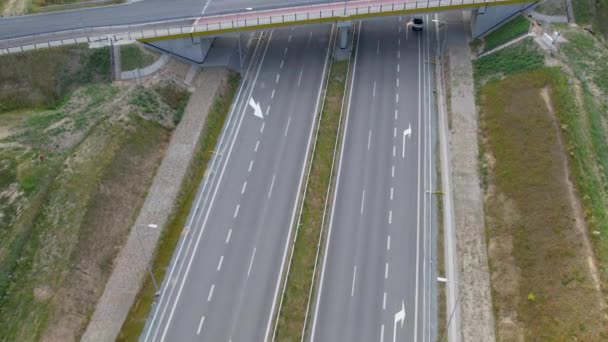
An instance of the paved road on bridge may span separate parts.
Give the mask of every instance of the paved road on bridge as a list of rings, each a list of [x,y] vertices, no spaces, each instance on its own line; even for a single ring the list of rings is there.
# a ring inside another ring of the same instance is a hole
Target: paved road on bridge
[[[394,18],[362,22],[354,68],[354,76],[338,178],[318,294],[313,320],[311,341],[428,341],[430,304],[427,286],[430,275],[428,264],[428,196],[429,168],[428,147],[430,76],[428,72],[429,36],[434,34],[429,24],[423,33],[412,32],[403,21]]]
[[[301,183],[304,178],[305,158],[313,137],[315,110],[320,100],[323,76],[328,60],[331,25],[322,25],[265,32],[263,38],[254,40],[257,48],[239,96],[234,105],[236,109],[225,129],[225,142],[217,153],[221,163],[207,176],[210,192],[198,191],[204,195],[195,217],[195,224],[187,230],[187,236],[180,243],[164,284],[159,304],[148,319],[141,341],[263,341],[272,333],[270,320],[278,298],[281,273],[286,269],[285,262],[288,242],[296,215],[296,205]],[[259,105],[262,113],[253,109]]]
[[[259,9],[332,2],[337,0],[176,0],[172,1],[160,0],[146,0],[135,3],[56,12],[23,16],[0,18],[0,39],[88,27],[135,24],[140,23],[215,14],[241,11],[247,8]]]

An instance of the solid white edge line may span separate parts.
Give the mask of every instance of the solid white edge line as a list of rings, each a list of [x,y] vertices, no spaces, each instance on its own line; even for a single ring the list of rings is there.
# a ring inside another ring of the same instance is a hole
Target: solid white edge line
[[[246,82],[247,77],[250,73],[253,64],[250,64],[239,88],[228,118],[222,133],[220,140],[217,146],[221,146],[227,136],[230,136],[228,140],[236,139],[236,135],[231,135],[235,128],[229,129],[230,121],[234,120],[238,121],[239,114],[245,103],[238,104],[242,101],[241,95],[244,89],[248,88],[250,84]],[[154,329],[154,323],[164,300],[169,285],[167,281],[162,287],[161,294],[145,336],[143,341],[147,341],[152,330],[156,331],[153,338],[154,340],[159,329]],[[216,178],[217,173],[214,173],[213,177],[209,178],[207,176],[203,182],[203,187],[200,192],[193,212],[189,219],[190,223],[185,226],[190,228],[195,219],[198,221],[200,219],[197,213],[206,190],[209,183],[213,184]],[[170,269],[169,275],[165,277],[165,281],[172,278],[182,251],[188,239],[188,246],[185,252],[186,256],[190,249],[193,240],[184,235],[180,242],[176,258]],[[223,157],[223,153],[218,159],[214,153],[211,166],[208,170],[213,170],[216,162],[220,164],[224,161],[227,162]],[[252,56],[252,61],[254,61],[260,44],[261,38],[257,43]],[[178,274],[180,274],[185,260],[185,258],[179,263]],[[173,285],[168,293],[169,299],[172,295],[175,287]],[[165,305],[162,311],[160,320],[162,321],[167,306]],[[206,205],[209,195],[210,194],[206,194],[204,201]],[[235,118],[234,113],[237,113]]]
[[[420,121],[421,123],[421,103],[420,92],[419,90],[418,99],[418,162],[417,167],[418,171],[417,184],[417,206],[416,251],[416,257],[415,288],[415,299],[414,322],[414,341],[418,341],[417,338],[418,305],[419,279],[419,258],[420,224],[420,194],[421,190],[420,185],[420,177],[421,169],[420,160],[421,154],[420,152],[421,136],[420,132],[421,128]],[[420,39],[418,39],[418,89],[421,90],[421,58],[420,54],[421,52]]]
[[[427,139],[428,139],[426,135],[428,122],[427,121],[427,116],[429,109],[427,105],[427,96],[430,96],[427,92],[428,82],[428,68],[430,57],[426,54],[425,43],[426,32],[424,32],[420,38],[422,41],[422,60],[426,62],[423,63],[423,84],[422,89],[423,113],[424,131],[425,136],[423,144],[423,155],[422,159],[423,169],[423,190],[423,208],[422,231],[422,239],[416,243],[422,243],[422,256],[421,261],[422,265],[417,266],[422,268],[422,276],[421,297],[422,301],[421,310],[421,318],[422,322],[421,335],[422,342],[425,338],[426,296],[426,278],[427,274],[426,265],[426,258],[427,252],[426,248],[427,228],[427,212],[428,214],[427,201],[428,193],[427,193],[429,181],[427,177],[427,161],[426,159],[428,151]]]
[[[180,297],[191,266],[197,251],[206,223],[211,211],[210,209],[213,205],[213,203],[219,189],[224,172],[228,163],[226,161],[222,168],[217,185],[214,189],[210,204],[202,224],[202,228],[199,233],[194,249],[190,258],[179,288],[176,298],[173,302],[172,308],[166,323],[165,328],[161,337],[161,341],[163,342],[170,325],[171,320]],[[267,43],[265,50],[263,54],[251,87],[249,90],[249,95],[245,98],[250,98],[254,88],[266,55],[272,37],[273,31],[271,31]],[[228,161],[230,156],[243,120],[245,116],[244,114],[247,107],[245,106],[243,110],[233,139],[230,145],[229,151],[226,160]]]
[[[351,289],[351,297],[354,296],[355,285],[356,281],[356,265],[354,266],[353,277]]]
[[[335,27],[333,25],[330,31],[330,37],[328,45],[328,51],[326,55],[324,66],[319,89],[317,101],[313,111],[313,118],[309,135],[307,146],[306,156],[303,165],[299,183],[296,191],[298,195],[297,195],[292,214],[292,218],[289,227],[289,232],[285,242],[285,246],[282,258],[282,262],[276,286],[275,293],[271,307],[271,311],[268,320],[264,341],[269,341],[269,336],[275,311],[277,298],[279,293],[281,281],[285,267],[287,256],[289,243],[292,237],[297,209],[297,205],[300,199],[300,195],[303,181],[310,154],[310,149],[312,145],[312,140],[315,124],[315,120],[318,109],[327,68],[330,54],[333,34]],[[273,332],[273,340],[278,324],[278,318]],[[290,264],[288,266],[287,273],[289,273]],[[279,306],[283,305],[281,296],[281,302]],[[309,36],[312,37],[312,31]],[[285,283],[287,279],[285,276]]]
[[[348,103],[346,114],[346,120],[342,138],[342,143],[340,155],[340,160],[338,167],[337,177],[335,190],[333,196],[333,201],[328,232],[327,234],[324,253],[323,262],[319,284],[319,290],[316,296],[317,297],[316,302],[310,341],[314,341],[314,336],[316,329],[316,322],[318,315],[323,286],[324,274],[331,237],[331,233],[335,211],[336,200],[339,187],[341,168],[343,164],[342,161],[345,144],[346,133],[348,130],[349,116],[351,104],[353,87],[356,75],[356,70],[359,47],[357,43],[353,65],[353,71]],[[359,41],[361,29],[361,24],[360,22],[357,38],[357,42]]]

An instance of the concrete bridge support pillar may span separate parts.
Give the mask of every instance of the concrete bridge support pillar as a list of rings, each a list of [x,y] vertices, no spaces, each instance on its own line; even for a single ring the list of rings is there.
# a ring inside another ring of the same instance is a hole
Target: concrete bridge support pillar
[[[348,46],[348,31],[352,24],[351,21],[340,21],[339,23],[338,21],[339,34],[339,38],[338,36],[339,41],[339,45],[341,49],[346,49]]]
[[[514,18],[522,12],[532,8],[536,5],[536,2],[532,1],[531,2],[496,6],[492,6],[484,5],[472,10],[471,13],[471,31],[473,39],[478,38],[487,34],[499,27],[504,23]]]

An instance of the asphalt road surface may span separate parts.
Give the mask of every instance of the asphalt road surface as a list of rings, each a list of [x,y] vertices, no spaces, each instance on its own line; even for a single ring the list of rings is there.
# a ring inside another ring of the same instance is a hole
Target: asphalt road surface
[[[334,2],[335,0],[190,0],[143,0],[143,1],[127,4],[61,11],[41,14],[12,17],[0,18],[0,39],[66,30],[102,26],[135,24],[139,23],[181,18],[240,11],[246,8],[262,9],[329,2]]]
[[[305,160],[313,136],[315,111],[319,103],[324,72],[328,62],[331,25],[321,25],[279,30],[264,33],[263,39],[253,39],[255,52],[220,143],[216,158],[218,167],[213,167],[202,185],[194,212],[191,216],[193,222],[180,242],[163,285],[158,305],[153,309],[140,340],[145,341],[264,341],[271,332],[271,321],[278,295],[281,275],[285,268],[286,252],[295,216],[298,193],[304,176]],[[254,114],[257,103],[261,107],[263,119]]]
[[[349,100],[345,134],[328,236],[314,314],[311,341],[431,341],[434,317],[430,291],[428,286],[432,273],[430,267],[429,196],[425,191],[429,189],[430,169],[429,147],[430,87],[429,60],[431,27],[427,24],[424,32],[413,32],[407,26],[407,17],[401,21],[396,18],[368,21],[362,23],[359,35],[354,67],[354,77]]]

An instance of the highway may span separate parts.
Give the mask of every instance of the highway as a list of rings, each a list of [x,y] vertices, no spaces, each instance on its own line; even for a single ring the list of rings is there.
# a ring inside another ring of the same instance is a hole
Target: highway
[[[207,15],[242,11],[246,8],[260,9],[333,2],[337,0],[177,0],[168,2],[164,0],[146,0],[138,2],[127,4],[61,11],[40,14],[0,18],[0,39],[12,38],[22,36],[82,28],[87,28],[99,26],[122,25],[133,24]]]
[[[430,151],[431,79],[429,59],[430,52],[429,37],[435,33],[428,17],[423,33],[414,32],[406,26],[407,17],[402,20],[391,18],[363,22],[359,32],[343,143],[333,204],[322,264],[322,268],[312,324],[311,341],[434,341],[434,306],[429,286],[435,275],[430,267],[431,249],[430,219],[431,215],[430,196],[426,194],[432,174]]]
[[[324,75],[327,68],[332,25],[319,25],[264,32],[262,39],[252,39],[253,55],[217,149],[213,164],[199,191],[190,221],[178,246],[162,286],[159,302],[151,312],[140,340],[145,341],[265,341],[271,331],[271,318],[274,312],[294,221],[299,191],[304,178],[305,162],[312,143],[315,113],[320,102]]]

